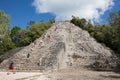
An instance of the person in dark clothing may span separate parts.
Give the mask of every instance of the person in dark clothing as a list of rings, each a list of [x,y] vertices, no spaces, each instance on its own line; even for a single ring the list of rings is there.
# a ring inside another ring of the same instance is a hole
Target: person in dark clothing
[[[29,52],[27,55],[27,58],[31,57],[30,56]]]
[[[12,60],[9,65],[9,71],[15,73],[14,70],[14,62]],[[8,72],[7,74],[9,75],[11,73]]]
[[[13,64],[15,63],[12,61],[11,62],[9,66],[9,70],[14,70]]]

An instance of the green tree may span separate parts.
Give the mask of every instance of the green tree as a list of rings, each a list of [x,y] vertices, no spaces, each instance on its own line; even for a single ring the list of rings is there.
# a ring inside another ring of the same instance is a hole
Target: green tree
[[[110,14],[109,21],[110,24],[112,29],[112,34],[111,35],[114,39],[112,41],[112,48],[118,53],[120,53],[120,10],[116,12],[113,12]]]
[[[19,35],[18,34],[21,29],[20,27],[16,26],[12,28],[11,33],[10,35],[13,42],[15,43],[16,47],[20,46],[19,45],[19,40],[18,42]]]
[[[55,19],[51,19],[48,21],[52,24],[55,23]]]
[[[86,27],[86,21],[87,23],[86,19],[82,18],[81,20],[79,17],[72,16],[72,20],[70,22],[76,25],[77,26],[78,26],[83,29],[84,29],[85,25]]]
[[[47,30],[52,26],[51,22],[41,22],[37,23],[31,26],[29,29],[31,32],[30,34],[32,34],[28,36],[33,37],[31,38],[33,42],[36,38],[38,38]]]
[[[84,28],[84,30],[86,30],[92,35],[90,36],[94,36],[94,30],[95,28],[92,24],[90,19],[87,23],[87,24]]]
[[[18,27],[14,27],[11,31],[11,37],[13,41],[16,45],[18,47],[26,46],[30,44],[32,42],[38,38],[47,30],[52,26],[51,22],[50,21],[48,22],[40,22],[29,25],[29,27],[23,30]]]
[[[2,11],[0,11],[0,54],[2,54],[7,51],[15,47],[14,46],[14,45],[10,37],[10,20],[8,15]]]

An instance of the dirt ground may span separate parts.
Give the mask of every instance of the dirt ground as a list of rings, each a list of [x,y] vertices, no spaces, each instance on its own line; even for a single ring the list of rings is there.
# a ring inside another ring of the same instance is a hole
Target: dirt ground
[[[15,74],[11,73],[12,74],[7,75],[7,72],[0,72],[0,80],[120,80],[120,74],[114,72],[98,71],[82,70],[60,70],[58,71],[48,72],[44,73],[36,72],[16,72]]]
[[[28,78],[38,75],[41,75],[43,73],[33,72],[14,72],[16,73],[9,72],[9,74],[8,76],[8,72],[0,72],[0,80],[16,80]]]

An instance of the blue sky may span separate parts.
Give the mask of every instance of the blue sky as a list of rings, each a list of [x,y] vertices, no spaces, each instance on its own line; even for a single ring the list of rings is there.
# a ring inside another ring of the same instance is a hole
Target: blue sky
[[[54,18],[54,16],[50,14],[46,13],[48,14],[40,14],[36,13],[35,9],[32,5],[33,0],[0,0],[0,10],[2,10],[6,13],[9,14],[10,18],[10,19],[12,26],[20,26],[21,28],[25,28],[28,24],[29,21],[32,20],[37,22],[41,20],[45,20],[46,21],[50,19],[50,18]]]
[[[34,0],[0,0],[0,10],[2,10],[6,13],[10,15],[10,19],[12,26],[21,26],[19,27],[24,28],[29,24],[27,23],[31,20],[38,22],[41,20],[43,20],[47,21],[52,18],[55,18],[59,20],[63,20],[68,19],[69,16],[64,16],[64,17],[60,19],[60,17],[64,15],[64,14],[72,16],[68,13],[70,13],[68,9],[63,7],[61,7],[62,8],[65,8],[62,10],[67,11],[69,12],[63,12],[61,9],[61,12],[56,10],[55,7],[57,8],[57,7],[61,8],[60,7],[61,6],[54,6],[52,4],[51,2],[47,2],[48,4],[50,3],[51,5],[49,5],[47,6],[51,8],[47,9],[49,8],[46,8],[46,6],[39,6],[41,4],[34,4],[34,6],[32,5],[34,1]],[[120,1],[118,0],[113,1],[115,2],[111,9],[104,12],[105,13],[101,16],[100,17],[101,20],[100,23],[104,23],[108,16],[110,12],[116,11],[120,10]],[[43,0],[36,0],[36,1],[40,3],[40,1],[42,5],[46,4],[45,3],[41,1]],[[92,19],[94,18],[87,16],[89,17],[85,17],[85,18]],[[62,3],[60,5],[64,3],[62,1]],[[76,14],[76,16],[80,16],[78,15]],[[80,1],[82,0],[77,0]],[[52,6],[54,7],[50,7]],[[85,16],[84,14],[83,16]],[[80,17],[82,17],[81,15]]]
[[[105,23],[106,23],[106,22],[108,18],[110,13],[113,12],[118,12],[116,11],[120,10],[120,0],[114,0],[114,6],[109,10],[104,13],[105,14],[101,16],[102,21],[100,22]]]

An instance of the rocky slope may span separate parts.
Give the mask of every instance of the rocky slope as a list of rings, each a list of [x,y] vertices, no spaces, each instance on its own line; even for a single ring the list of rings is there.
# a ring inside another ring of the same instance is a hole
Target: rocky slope
[[[38,39],[32,43],[28,46],[27,46],[23,49],[17,52],[13,55],[7,59],[6,58],[0,63],[0,67],[1,69],[5,69],[9,67],[10,61],[12,61],[14,62],[14,66],[16,70],[52,70],[56,69],[75,68],[84,68],[88,67],[88,68],[92,66],[93,67],[99,66],[99,68],[105,68],[103,69],[109,68],[107,67],[113,63],[110,63],[109,60],[112,55],[113,57],[112,51],[108,48],[98,43],[95,39],[90,36],[88,32],[83,30],[69,22],[56,22],[49,30]],[[106,66],[103,66],[104,65]]]

